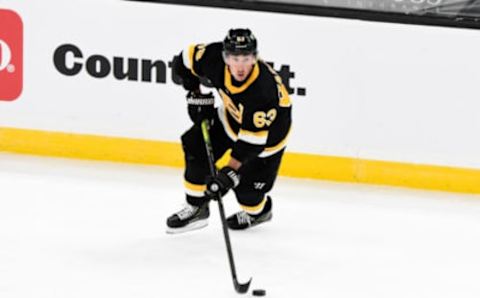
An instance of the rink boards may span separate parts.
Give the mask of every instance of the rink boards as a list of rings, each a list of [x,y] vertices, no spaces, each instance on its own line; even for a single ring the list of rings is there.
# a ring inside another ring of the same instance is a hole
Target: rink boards
[[[68,1],[52,0],[47,2],[6,0],[0,8],[14,10],[23,21],[23,86],[21,95],[14,100],[0,101],[0,150],[36,154],[166,165],[180,167],[184,163],[178,138],[190,124],[187,116],[183,92],[171,72],[170,63],[172,56],[190,44],[221,40],[230,27],[250,27],[257,35],[261,57],[273,64],[288,86],[294,105],[294,128],[281,174],[290,176],[385,184],[454,191],[480,193],[480,141],[475,137],[480,127],[480,103],[476,95],[480,69],[476,54],[480,48],[479,30],[393,24],[269,13],[106,0],[98,1]],[[7,28],[0,28],[0,36]]]

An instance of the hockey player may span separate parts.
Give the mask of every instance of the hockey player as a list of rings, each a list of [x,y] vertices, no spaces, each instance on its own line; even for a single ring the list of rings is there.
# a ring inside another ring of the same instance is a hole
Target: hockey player
[[[270,220],[272,216],[272,199],[267,194],[273,187],[286,145],[291,123],[291,102],[287,90],[278,74],[267,64],[258,58],[256,38],[249,29],[231,29],[223,42],[193,45],[174,57],[172,70],[182,79],[183,86],[187,91],[188,114],[195,124],[181,136],[186,166],[184,173],[184,183],[186,194],[186,204],[184,208],[167,219],[167,233],[177,233],[202,228],[208,224],[209,210],[209,201],[217,195],[223,196],[232,188],[242,210],[227,218],[227,224],[230,229],[245,229]],[[227,150],[231,149],[229,163],[219,170],[217,177],[210,177],[206,152],[200,126],[202,119],[211,119],[210,132],[215,160],[219,159]],[[202,94],[200,90],[200,78],[208,79],[217,90],[223,102],[218,108],[214,108],[214,98],[212,93]]]

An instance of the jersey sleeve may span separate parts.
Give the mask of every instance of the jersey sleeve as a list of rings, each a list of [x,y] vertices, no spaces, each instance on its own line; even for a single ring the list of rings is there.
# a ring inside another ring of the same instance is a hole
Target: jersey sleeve
[[[174,57],[172,64],[172,69],[175,75],[180,78],[184,88],[191,91],[198,90],[200,85],[200,78],[212,79],[214,75],[213,72],[212,67],[219,58],[221,59],[222,43],[213,43],[208,45],[202,44],[193,44],[184,49],[180,54]]]
[[[198,77],[204,77],[209,78],[209,72],[212,68],[212,63],[217,60],[219,55],[221,55],[222,47],[222,43],[212,43],[207,45],[203,44],[191,44],[188,48],[183,50],[182,55],[183,61],[186,68],[190,70],[192,74]]]

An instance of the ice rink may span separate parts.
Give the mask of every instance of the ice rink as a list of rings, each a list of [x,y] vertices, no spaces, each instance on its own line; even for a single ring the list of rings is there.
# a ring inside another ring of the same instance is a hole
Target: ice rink
[[[165,234],[165,219],[183,204],[182,170],[169,168],[0,154],[0,298],[145,298],[240,297],[233,289],[216,203],[211,205],[210,225],[205,229],[174,236]],[[274,210],[272,222],[243,232],[230,232],[240,282],[253,278],[251,289],[267,289],[267,297],[378,298],[401,298],[480,297],[480,196],[443,193],[374,186],[279,178],[273,192]],[[225,200],[227,214],[237,211],[236,200],[230,194]]]

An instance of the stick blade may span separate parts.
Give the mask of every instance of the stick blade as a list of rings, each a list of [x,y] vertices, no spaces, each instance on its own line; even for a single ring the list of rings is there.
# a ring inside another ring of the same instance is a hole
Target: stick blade
[[[243,284],[239,283],[236,279],[234,284],[235,286],[235,290],[239,293],[243,294],[248,292],[252,278],[250,278],[250,280],[246,283]]]

